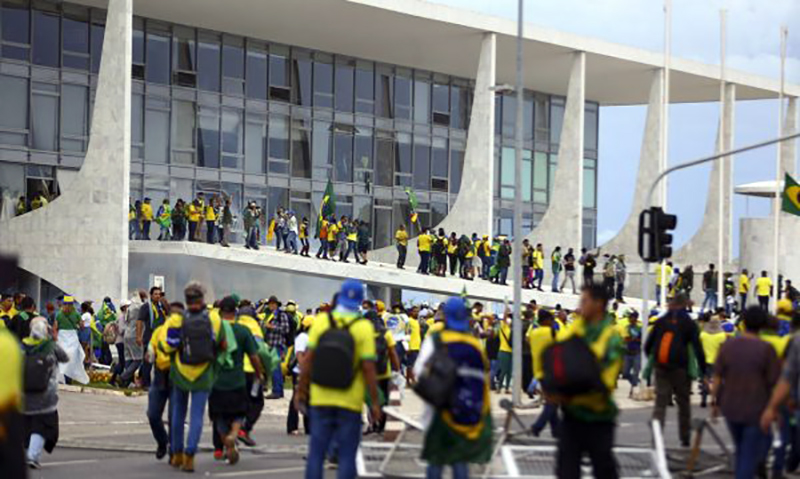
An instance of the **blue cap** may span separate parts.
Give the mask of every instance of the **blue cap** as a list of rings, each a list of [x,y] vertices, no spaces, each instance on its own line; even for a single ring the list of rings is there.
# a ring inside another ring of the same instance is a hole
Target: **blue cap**
[[[364,297],[364,286],[360,281],[353,279],[348,279],[343,282],[337,300],[339,305],[349,310],[356,311],[360,307]]]
[[[447,328],[456,331],[467,331],[469,328],[469,315],[463,298],[457,297],[452,297],[445,302],[443,309]]]

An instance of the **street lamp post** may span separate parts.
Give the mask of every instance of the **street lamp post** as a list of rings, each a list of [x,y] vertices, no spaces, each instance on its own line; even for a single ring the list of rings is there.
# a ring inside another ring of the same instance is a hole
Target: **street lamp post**
[[[523,388],[522,379],[522,345],[523,337],[521,311],[522,265],[521,260],[522,238],[522,190],[523,121],[524,98],[523,77],[523,8],[524,0],[518,0],[518,20],[516,74],[516,97],[515,152],[514,210],[513,227],[513,248],[512,252],[513,278],[514,287],[513,292],[513,317],[512,321],[513,333],[513,361],[512,365],[513,375],[513,386],[512,401],[515,406],[519,406],[521,402],[521,393]]]

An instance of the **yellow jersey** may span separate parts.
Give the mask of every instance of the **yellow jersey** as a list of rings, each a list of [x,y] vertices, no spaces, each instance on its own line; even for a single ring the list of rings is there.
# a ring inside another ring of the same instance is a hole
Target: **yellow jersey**
[[[409,346],[409,351],[419,351],[421,346],[421,341],[422,341],[420,324],[418,319],[412,318],[409,317],[406,327],[406,331],[408,336]]]
[[[500,325],[498,333],[500,342],[499,352],[512,352],[512,337],[511,326],[507,322],[503,321]]]
[[[722,332],[712,334],[702,331],[700,334],[700,339],[703,349],[707,365],[714,365],[722,344],[728,339],[728,333]]]
[[[542,326],[540,327],[532,328],[528,336],[531,353],[531,357],[533,364],[533,374],[535,379],[541,380],[543,376],[543,371],[542,354],[548,346],[555,342],[554,333],[551,327]]]
[[[534,249],[532,253],[532,258],[533,260],[532,265],[534,269],[539,270],[543,269],[543,252],[537,249]]]
[[[748,293],[750,286],[749,277],[745,274],[741,274],[739,278],[739,292],[740,294],[744,294]]]
[[[327,230],[328,234],[327,241],[331,242],[335,241],[340,230],[340,227],[335,223],[330,223]]]
[[[140,208],[141,214],[143,219],[147,221],[152,221],[153,217],[153,212],[151,204],[147,203],[142,203],[141,207]]]
[[[398,230],[395,234],[395,239],[398,245],[407,246],[408,240],[408,233],[404,230]]]
[[[217,215],[216,211],[214,207],[210,205],[206,207],[205,220],[208,221],[216,221],[217,217]]]
[[[420,252],[431,252],[431,236],[427,234],[423,234],[418,237],[418,248]]]
[[[377,380],[383,380],[391,378],[392,372],[392,367],[391,360],[387,358],[387,363],[386,370],[383,372],[377,371]],[[387,347],[387,354],[389,354],[388,351],[396,347],[396,343],[391,332],[387,330],[384,335]]]
[[[772,280],[768,277],[759,277],[756,281],[756,292],[758,296],[770,296],[771,292],[770,291],[773,285]]]
[[[191,203],[188,208],[188,217],[190,222],[199,222],[201,218],[201,213],[200,208],[192,203]]]

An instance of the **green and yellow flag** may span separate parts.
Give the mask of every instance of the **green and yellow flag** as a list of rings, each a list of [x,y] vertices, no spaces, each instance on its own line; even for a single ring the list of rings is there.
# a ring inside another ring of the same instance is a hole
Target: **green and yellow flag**
[[[787,213],[800,216],[800,185],[787,173],[785,176],[785,180],[782,204],[782,210]]]
[[[334,214],[336,209],[335,196],[332,183],[329,177],[329,179],[319,208],[319,212],[317,220],[317,228],[316,233],[318,236],[322,226],[322,220]]]
[[[418,201],[415,193],[412,188],[406,187],[405,192],[408,198],[411,213],[410,217],[412,224],[417,223],[418,219],[418,214],[416,211],[418,205]]]

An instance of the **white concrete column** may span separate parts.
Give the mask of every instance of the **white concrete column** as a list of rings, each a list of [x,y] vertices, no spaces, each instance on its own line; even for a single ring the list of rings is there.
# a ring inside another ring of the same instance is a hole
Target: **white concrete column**
[[[797,157],[796,154],[796,140],[792,140],[781,143],[781,161],[782,169],[789,174],[795,177]],[[783,127],[783,136],[794,134],[797,130],[797,97],[789,97]]]
[[[723,254],[725,267],[731,264],[732,258],[729,239],[732,233],[731,215],[732,203],[732,176],[734,156],[713,163],[709,180],[709,184],[703,221],[700,228],[690,240],[675,253],[673,260],[680,268],[692,264],[697,274],[704,272],[708,263],[717,263],[718,233],[720,227],[719,220],[719,174],[723,175],[723,189],[727,192],[724,203],[723,222],[724,233],[726,240]],[[723,150],[729,150],[733,147],[735,132],[735,114],[736,84],[728,83],[725,89],[724,110],[726,129],[722,144]],[[718,140],[714,151],[720,152]],[[717,264],[717,269],[721,271],[721,266]],[[717,139],[720,133],[718,128]]]
[[[448,236],[453,230],[458,234],[492,234],[493,219],[494,163],[495,94],[492,88],[496,80],[496,35],[492,33],[484,33],[481,41],[475,83],[461,183],[459,193],[447,217],[436,228],[444,228]],[[370,259],[392,263],[396,261],[397,251],[393,245],[370,253]],[[416,239],[411,239],[408,246],[407,267],[419,265],[419,258],[416,246]]]
[[[127,213],[129,190],[132,27],[132,0],[109,0],[101,64],[87,152],[81,169],[69,186],[62,191],[60,196],[45,207],[4,222],[0,227],[0,252],[18,255],[20,267],[46,280],[80,300],[101,301],[105,295],[117,301],[127,296],[128,272],[128,236]]]
[[[584,52],[575,52],[568,85],[568,92],[562,129],[560,137],[558,161],[554,179],[555,183],[551,189],[548,208],[541,221],[527,237],[533,245],[543,243],[546,260],[556,246],[561,246],[564,253],[570,248],[574,248],[577,256],[582,246],[583,188],[584,138],[585,85],[586,61]],[[545,268],[546,274],[550,275],[550,268]],[[520,252],[515,252],[515,260]]]
[[[611,254],[624,254],[629,264],[638,261],[638,226],[640,212],[647,207],[646,202],[649,189],[660,170],[661,129],[664,118],[664,109],[662,104],[664,75],[663,69],[655,69],[652,74],[649,99],[640,156],[639,166],[631,212],[626,222],[616,236],[604,244],[601,248]],[[658,202],[660,198],[654,197],[654,201]]]

